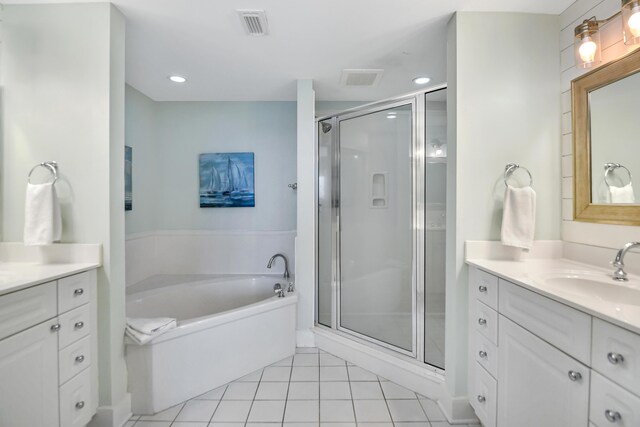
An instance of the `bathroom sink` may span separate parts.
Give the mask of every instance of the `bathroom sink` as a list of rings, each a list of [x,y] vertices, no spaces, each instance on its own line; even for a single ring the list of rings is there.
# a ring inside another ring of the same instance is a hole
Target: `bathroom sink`
[[[567,272],[550,274],[539,277],[536,281],[541,287],[551,288],[555,292],[559,292],[578,297],[596,298],[600,300],[616,304],[640,306],[640,284],[637,279],[632,278],[627,282],[618,282],[605,275],[588,272]]]

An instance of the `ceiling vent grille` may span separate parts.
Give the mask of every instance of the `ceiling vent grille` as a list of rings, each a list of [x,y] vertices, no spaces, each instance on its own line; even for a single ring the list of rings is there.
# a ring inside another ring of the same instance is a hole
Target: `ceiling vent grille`
[[[267,21],[266,14],[264,10],[237,10],[238,13],[242,21],[245,31],[247,35],[256,36],[264,36],[268,34],[268,26]]]
[[[382,69],[346,69],[342,71],[341,84],[345,86],[364,87],[376,86],[382,77],[384,70]]]

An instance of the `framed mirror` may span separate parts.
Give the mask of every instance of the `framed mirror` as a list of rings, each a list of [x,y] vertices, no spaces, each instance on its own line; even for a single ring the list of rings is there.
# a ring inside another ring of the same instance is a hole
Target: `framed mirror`
[[[576,79],[572,83],[574,182],[574,220],[581,221],[629,225],[640,225],[640,116],[640,49],[602,66]]]

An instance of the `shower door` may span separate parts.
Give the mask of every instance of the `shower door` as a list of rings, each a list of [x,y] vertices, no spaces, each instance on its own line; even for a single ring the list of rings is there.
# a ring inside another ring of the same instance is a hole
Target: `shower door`
[[[318,326],[371,347],[394,351],[397,357],[423,362],[426,369],[440,373],[444,371],[445,281],[447,171],[446,85],[389,100],[366,105],[318,120],[317,240],[317,294],[316,321]]]
[[[338,239],[339,262],[338,329],[404,353],[414,355],[416,351],[415,309],[416,303],[416,276],[414,266],[414,248],[415,242],[413,182],[414,162],[414,136],[413,127],[415,108],[413,99],[388,105],[376,110],[367,110],[338,117],[339,143],[338,188],[340,204],[338,211],[339,234]]]

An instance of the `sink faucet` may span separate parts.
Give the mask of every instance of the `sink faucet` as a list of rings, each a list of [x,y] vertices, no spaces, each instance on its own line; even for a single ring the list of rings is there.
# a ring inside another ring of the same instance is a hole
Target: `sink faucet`
[[[276,258],[280,257],[284,260],[285,268],[283,276],[284,278],[288,278],[291,276],[290,275],[288,267],[288,260],[285,255],[281,254],[282,253],[277,253],[271,257],[267,265],[267,268],[271,268]]]
[[[619,250],[612,265],[617,269],[613,275],[613,279],[619,281],[628,281],[627,274],[624,270],[624,257],[628,251],[632,248],[636,247],[640,247],[640,242],[631,242],[624,245],[623,248]]]

